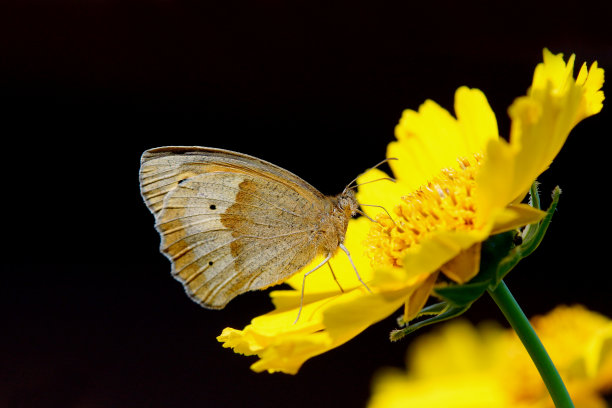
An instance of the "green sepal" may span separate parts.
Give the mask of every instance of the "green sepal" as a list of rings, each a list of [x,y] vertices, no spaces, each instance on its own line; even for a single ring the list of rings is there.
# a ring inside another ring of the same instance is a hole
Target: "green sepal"
[[[552,193],[552,200],[544,218],[537,223],[526,226],[522,232],[522,243],[514,247],[508,254],[498,265],[495,276],[495,280],[491,282],[490,287],[493,291],[504,278],[520,261],[528,256],[535,251],[542,241],[546,233],[558,204],[561,192],[560,188],[556,186]],[[532,197],[537,197],[537,186],[535,182],[531,191]],[[532,198],[532,202],[539,207],[539,199]]]
[[[488,282],[470,282],[462,285],[451,285],[438,288],[434,290],[435,295],[444,300],[449,304],[455,306],[461,306],[470,304],[484,294],[488,287]]]
[[[444,312],[448,307],[447,302],[441,302],[439,303],[433,304],[423,308],[415,317],[415,319],[425,316],[431,315],[436,316]],[[404,315],[397,318],[397,322],[398,326],[403,327],[407,326],[410,323],[404,320]]]
[[[450,306],[449,304],[444,302],[429,306],[441,310],[441,312],[433,317],[423,320],[417,322],[401,329],[392,330],[390,334],[390,340],[394,342],[399,340],[411,333],[423,327],[459,316],[469,309],[470,305],[463,307]],[[420,315],[430,314],[426,312],[422,312],[429,308],[424,308]]]

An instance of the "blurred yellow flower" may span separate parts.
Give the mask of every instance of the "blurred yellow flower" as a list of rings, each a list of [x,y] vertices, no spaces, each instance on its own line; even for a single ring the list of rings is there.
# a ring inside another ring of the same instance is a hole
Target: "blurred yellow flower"
[[[407,372],[389,369],[382,371],[375,377],[372,396],[367,408],[416,406],[429,408],[436,407],[482,407],[493,408],[514,407],[525,408],[532,407],[545,408],[554,406],[545,386],[526,350],[513,331],[503,329],[491,323],[481,325],[477,328],[463,320],[455,320],[432,332],[417,338],[410,348],[407,363]],[[579,306],[568,307],[560,306],[547,315],[532,319],[532,324],[553,360],[568,389],[577,408],[598,408],[607,406],[601,395],[612,388],[612,320]]]
[[[344,254],[335,255],[330,262],[343,289],[341,293],[331,274],[320,272],[310,275],[306,281],[302,313],[298,322],[293,325],[300,303],[301,273],[286,281],[295,289],[270,292],[276,310],[256,318],[242,330],[226,328],[217,339],[238,353],[260,357],[251,367],[255,371],[295,373],[306,360],[346,342],[374,323],[388,316],[404,305],[405,321],[411,320],[421,310],[433,289],[440,271],[457,283],[467,282],[478,273],[481,243],[491,235],[538,221],[544,213],[520,202],[537,176],[546,169],[563,144],[573,126],[584,118],[598,112],[602,105],[603,70],[594,63],[589,70],[583,65],[576,80],[572,77],[574,55],[566,65],[561,54],[555,56],[545,49],[543,62],[536,67],[533,83],[526,96],[517,99],[510,109],[512,124],[509,143],[499,136],[496,119],[483,93],[477,89],[459,88],[455,95],[456,118],[432,101],[426,101],[417,112],[410,110],[405,111],[396,130],[397,141],[389,145],[388,156],[400,159],[390,162],[397,183],[369,183],[359,188],[359,202],[381,205],[393,212],[394,220],[366,208],[371,217],[376,217],[377,223],[361,218],[350,221],[345,244],[350,251],[361,276],[373,293],[368,292],[357,280],[353,269]],[[372,170],[360,177],[358,184],[387,176],[379,170]],[[309,270],[320,262],[320,257],[303,269]]]

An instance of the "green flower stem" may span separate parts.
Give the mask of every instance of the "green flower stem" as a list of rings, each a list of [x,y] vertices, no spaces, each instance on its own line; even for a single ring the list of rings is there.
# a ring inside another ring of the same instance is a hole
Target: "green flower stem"
[[[489,289],[489,293],[515,331],[525,347],[536,366],[551,396],[556,408],[574,408],[573,403],[561,378],[548,354],[527,318],[503,281],[502,280],[494,291]]]

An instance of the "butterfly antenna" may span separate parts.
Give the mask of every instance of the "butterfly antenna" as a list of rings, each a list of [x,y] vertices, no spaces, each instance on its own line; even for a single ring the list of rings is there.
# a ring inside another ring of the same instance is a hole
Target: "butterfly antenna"
[[[361,204],[359,205],[364,206],[380,208],[385,211],[385,212],[389,218],[393,222],[396,227],[398,227],[397,223],[395,221],[391,215],[386,208],[380,205],[366,204]],[[359,210],[358,211],[359,213],[365,216],[371,221],[374,222],[381,223],[378,221],[374,220],[363,212]]]
[[[387,158],[381,161],[374,166],[365,170],[364,173],[368,171],[376,168],[389,161],[394,160],[399,160],[396,158],[391,157],[393,158]],[[357,176],[346,186],[345,191],[349,189],[353,183],[355,183],[359,176]],[[363,183],[361,184],[366,184],[364,183]]]
[[[362,183],[353,185],[354,186],[347,187],[347,189],[354,189],[360,186],[371,183],[379,181],[385,180],[393,182],[396,182],[396,179],[389,177],[382,177],[384,178],[380,178],[373,180],[367,181]]]
[[[365,217],[370,221],[373,222],[377,222],[377,221],[373,219],[368,215],[366,213],[359,209],[357,209],[356,212]]]

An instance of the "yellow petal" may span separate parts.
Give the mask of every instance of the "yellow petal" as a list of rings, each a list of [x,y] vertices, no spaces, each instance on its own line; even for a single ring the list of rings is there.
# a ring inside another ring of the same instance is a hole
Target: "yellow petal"
[[[439,273],[438,272],[434,272],[423,281],[414,292],[409,295],[404,305],[404,314],[403,318],[405,322],[409,322],[417,316],[426,303],[433,289]]]
[[[504,232],[513,230],[522,226],[539,222],[546,214],[546,212],[537,209],[526,204],[522,204],[517,204],[511,205],[496,214],[493,229],[491,233],[493,235]]]
[[[299,296],[293,299],[293,308],[282,311],[274,311],[253,319],[250,325],[241,330],[226,328],[217,339],[223,343],[223,347],[232,348],[237,353],[248,355],[257,355],[260,359],[250,367],[255,371],[283,372],[291,374],[295,374],[306,360],[337,346],[324,330],[322,323],[322,310],[333,298],[320,299],[304,305],[300,319],[294,324],[298,309],[299,300]]]
[[[477,89],[472,89],[465,87],[460,87],[455,94],[455,110],[461,131],[464,145],[461,150],[456,152],[459,157],[470,158],[475,153],[480,153],[484,151],[489,141],[498,139],[499,135],[496,118],[483,92]]]
[[[254,363],[251,367],[253,371],[258,372],[267,371],[271,373],[278,372],[283,372],[289,374],[296,374],[305,361],[315,356],[323,353],[332,348],[332,344],[327,334],[323,332],[313,333],[307,336],[284,336],[272,346],[265,349],[259,354],[260,360]]]
[[[460,284],[468,282],[471,279],[478,273],[480,264],[481,246],[480,241],[467,249],[462,251],[455,257],[441,267],[442,272],[448,277],[454,281]]]
[[[586,68],[586,63],[582,65],[576,81],[577,84],[582,86],[584,90],[584,105],[579,115],[586,117],[593,115],[600,112],[603,106],[604,95],[601,89],[603,87],[604,79],[604,70],[598,67],[597,61],[592,63],[590,70]]]
[[[403,260],[403,266],[411,277],[425,274],[429,274],[437,270],[443,265],[478,242],[482,242],[488,236],[490,231],[486,230],[456,231],[448,231],[441,230],[433,232],[426,240],[408,249]]]
[[[514,198],[514,188],[513,184],[516,150],[501,138],[488,143],[481,166],[476,176],[475,204],[477,209],[476,220],[476,225],[479,227],[491,222],[492,217],[508,205]]]
[[[458,159],[472,159],[476,153],[481,153],[489,140],[498,138],[498,132],[496,119],[483,93],[476,89],[460,87],[455,94],[455,108],[457,115],[457,120],[447,111],[431,100],[425,102],[418,111],[406,110],[396,128],[397,141],[389,144],[387,157],[396,157],[400,160],[389,162],[395,177],[406,186],[407,191],[412,191],[425,184],[445,168],[457,168],[459,164]]]
[[[407,185],[410,191],[417,188],[439,172],[441,168],[457,166],[456,153],[463,145],[461,131],[455,118],[447,111],[429,99],[419,107],[418,113],[412,110],[405,110],[395,131],[398,142],[390,142],[387,153],[387,157],[395,157],[399,159],[389,163],[396,178]]]
[[[379,292],[365,296],[354,293],[348,296],[344,296],[324,311],[323,316],[323,322],[326,329],[330,336],[334,341],[345,342],[367,328],[371,325],[387,317],[399,309],[410,292],[416,289],[405,285],[404,288],[393,291]]]
[[[245,355],[252,355],[262,348],[254,338],[244,331],[234,329],[228,327],[223,330],[221,334],[216,338],[220,342],[224,342],[223,347],[232,348],[237,353]]]
[[[572,128],[583,119],[600,111],[604,97],[600,88],[603,84],[603,70],[594,63],[589,72],[584,65],[579,73],[578,78],[574,80],[573,73],[575,55],[571,56],[566,65],[561,54],[554,55],[545,49],[544,54],[544,62],[538,65],[534,73],[533,83],[526,96],[517,98],[508,111],[512,121],[510,141],[517,151],[515,173],[512,180],[513,194],[517,195],[528,188],[531,182],[547,169],[564,144]]]

